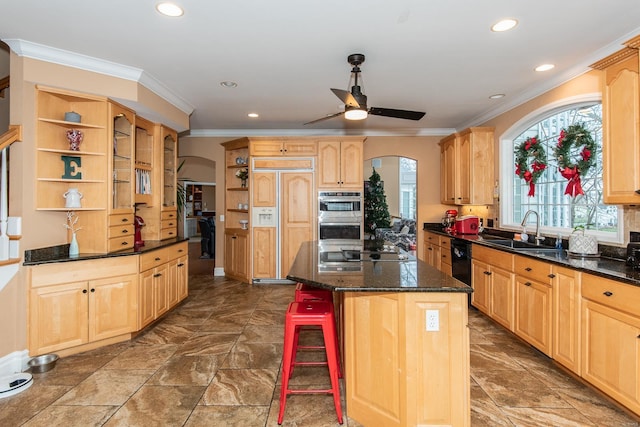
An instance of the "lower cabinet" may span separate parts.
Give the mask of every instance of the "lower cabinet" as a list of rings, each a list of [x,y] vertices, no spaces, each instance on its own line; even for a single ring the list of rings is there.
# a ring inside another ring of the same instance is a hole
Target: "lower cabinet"
[[[130,339],[132,333],[141,329],[187,296],[188,290],[188,252],[187,241],[140,255],[123,256],[72,262],[42,264],[29,267],[30,279],[28,303],[28,343],[30,356],[55,352],[63,356]]]
[[[137,286],[138,282],[136,257],[125,257],[75,262],[73,271],[69,273],[69,264],[44,264],[31,267],[31,282],[29,294],[29,320],[28,325],[29,351],[32,356],[58,351],[116,337],[135,331],[137,326]]]
[[[248,255],[249,251],[248,231],[244,231],[240,232],[233,230],[225,233],[225,263],[224,268],[226,276],[242,281],[248,281],[248,267],[249,259]]]
[[[513,331],[514,319],[514,284],[513,271],[514,256],[505,252],[476,245],[473,249],[472,270],[472,286],[474,290],[472,294],[472,305],[508,329]]]
[[[187,259],[187,242],[145,253],[140,256],[140,273],[138,330],[142,328],[161,316],[180,301],[186,297],[187,292],[186,287],[188,274]]]
[[[424,242],[423,240],[424,256],[424,262],[446,274],[452,276],[451,243],[451,238],[446,236],[442,236],[425,230]]]
[[[584,274],[582,281],[582,377],[609,395],[635,412],[640,414],[640,289],[600,277]]]
[[[549,263],[521,256],[516,256],[514,264],[515,275],[515,319],[514,332],[519,336],[537,348],[548,356],[552,356],[552,341],[553,317],[551,276],[551,267]]]
[[[558,362],[580,376],[580,320],[581,310],[580,306],[581,298],[581,272],[574,270],[553,265],[552,269],[553,281],[553,293],[552,297],[554,322],[553,323],[553,334],[552,357]]]

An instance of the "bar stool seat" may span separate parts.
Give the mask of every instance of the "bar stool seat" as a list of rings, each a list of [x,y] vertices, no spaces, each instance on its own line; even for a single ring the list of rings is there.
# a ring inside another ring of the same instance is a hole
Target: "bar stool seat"
[[[317,288],[301,283],[297,283],[296,287],[295,296],[295,302],[314,301],[320,301],[333,302],[333,295],[332,291]]]
[[[337,346],[337,335],[333,307],[332,303],[324,301],[314,301],[310,302],[291,302],[285,316],[285,329],[282,371],[282,381],[280,397],[280,406],[278,420],[278,424],[282,424],[285,410],[287,396],[291,394],[316,394],[321,393],[332,394],[339,424],[343,424],[343,419],[340,401],[339,380],[339,354]],[[322,331],[327,362],[295,362],[297,350],[297,338],[300,326],[320,326]],[[295,364],[320,364],[328,367],[331,384],[331,389],[289,389],[289,381]]]

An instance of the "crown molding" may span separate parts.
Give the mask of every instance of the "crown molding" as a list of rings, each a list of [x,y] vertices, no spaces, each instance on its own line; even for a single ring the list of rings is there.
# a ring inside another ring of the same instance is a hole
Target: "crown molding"
[[[19,39],[5,39],[4,41],[16,55],[66,66],[137,82],[150,90],[189,116],[196,108],[175,94],[162,83],[141,69],[73,52]]]
[[[311,130],[289,129],[192,129],[181,134],[181,136],[196,137],[230,137],[234,138],[264,136],[370,136],[394,136],[398,137],[405,136],[445,136],[455,132],[456,130],[452,128],[416,128],[412,129],[364,130],[329,129]]]

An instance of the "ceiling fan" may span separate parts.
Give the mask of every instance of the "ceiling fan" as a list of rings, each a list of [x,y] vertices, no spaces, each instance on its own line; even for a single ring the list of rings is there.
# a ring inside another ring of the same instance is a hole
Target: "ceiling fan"
[[[369,114],[397,118],[412,120],[419,120],[427,113],[414,111],[375,107],[367,108],[367,96],[361,92],[361,88],[358,84],[359,75],[361,71],[359,66],[366,60],[364,54],[350,54],[347,59],[353,67],[351,71],[354,77],[354,84],[351,88],[351,92],[333,88],[329,89],[345,104],[345,110],[338,113],[332,114],[303,124],[305,125],[312,124],[343,115],[349,120],[361,120],[366,118]]]

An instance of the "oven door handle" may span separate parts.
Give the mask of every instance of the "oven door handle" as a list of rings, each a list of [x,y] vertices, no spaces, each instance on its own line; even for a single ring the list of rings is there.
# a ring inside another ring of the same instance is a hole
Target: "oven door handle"
[[[349,221],[345,221],[343,222],[320,222],[321,227],[322,226],[356,226],[360,227],[362,224],[359,222]]]

